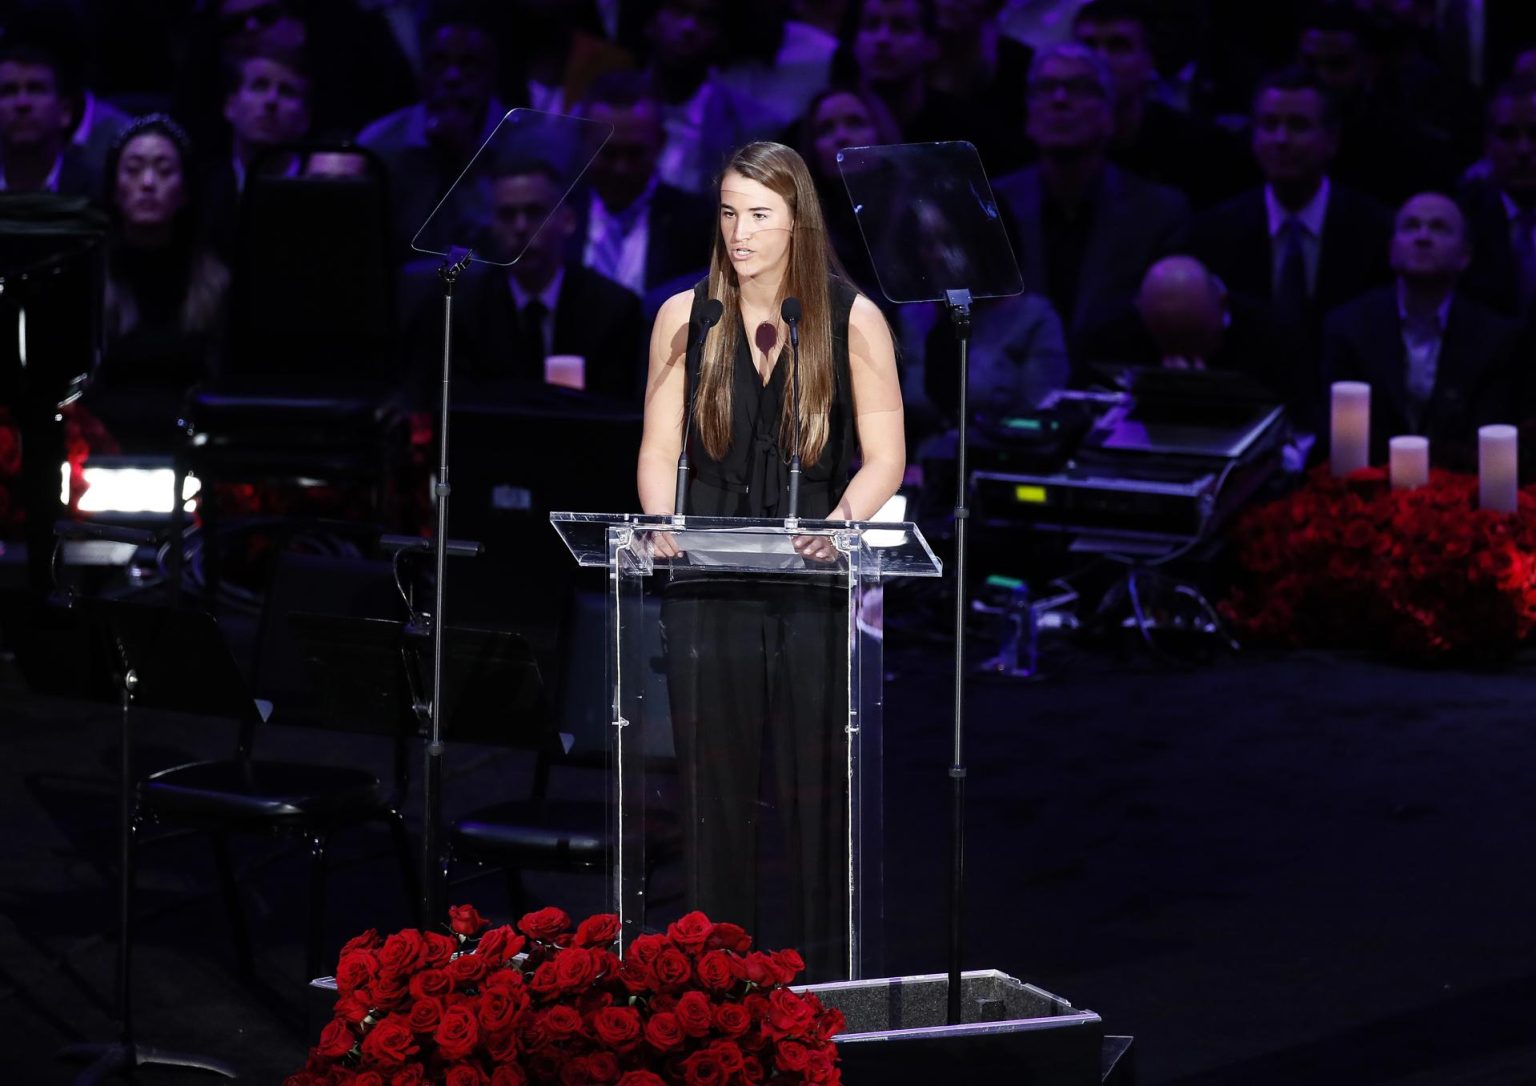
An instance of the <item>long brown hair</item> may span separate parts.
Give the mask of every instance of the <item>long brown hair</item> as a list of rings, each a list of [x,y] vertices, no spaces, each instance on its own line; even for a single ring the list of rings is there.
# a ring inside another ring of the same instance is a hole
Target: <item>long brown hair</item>
[[[763,185],[785,200],[793,223],[788,252],[788,264],[776,303],[789,296],[800,299],[804,316],[800,322],[801,458],[806,465],[815,464],[828,440],[831,407],[836,387],[829,278],[843,272],[828,241],[821,207],[808,168],[798,152],[777,142],[754,142],[737,150],[721,173],[734,172]],[[726,318],[705,347],[697,395],[698,428],[705,450],[716,460],[723,458],[731,443],[732,372],[742,333],[739,315],[740,285],[717,219],[708,283],[709,296],[721,300]],[[793,448],[793,397],[785,395],[779,429],[780,449]]]

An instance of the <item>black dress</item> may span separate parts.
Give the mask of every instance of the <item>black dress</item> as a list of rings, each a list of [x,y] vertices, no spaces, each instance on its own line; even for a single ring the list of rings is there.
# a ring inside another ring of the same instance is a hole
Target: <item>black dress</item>
[[[676,569],[663,602],[670,702],[683,799],[688,878],[686,907],[703,909],[712,919],[740,923],[766,943],[779,940],[802,951],[812,980],[847,976],[848,857],[846,739],[848,624],[845,588],[838,576],[705,577]],[[777,438],[781,406],[789,387],[790,356],[779,358],[764,385],[741,328],[733,372],[731,445],[718,461],[705,451],[696,429],[690,436],[694,469],[687,512],[699,516],[778,518],[788,511],[788,465]],[[826,446],[815,464],[803,466],[800,514],[809,519],[824,519],[835,507],[847,485],[855,444],[847,336],[854,289],[834,278],[831,291],[836,385]],[[702,283],[695,291],[695,310],[706,297]],[[778,817],[761,815],[774,806]]]

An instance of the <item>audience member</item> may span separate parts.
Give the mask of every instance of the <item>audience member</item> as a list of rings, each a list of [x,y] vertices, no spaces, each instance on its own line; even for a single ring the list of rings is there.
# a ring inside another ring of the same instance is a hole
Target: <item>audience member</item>
[[[67,195],[97,196],[101,179],[91,174],[77,149],[70,141],[77,122],[73,104],[77,99],[77,88],[66,81],[71,74],[55,50],[43,44],[24,41],[0,42],[0,192],[52,192]]]
[[[1298,39],[1299,58],[1336,102],[1340,117],[1340,140],[1332,171],[1339,180],[1377,199],[1396,203],[1409,193],[1454,183],[1457,165],[1450,132],[1451,120],[1431,115],[1431,107],[1441,103],[1432,96],[1417,96],[1417,100],[1403,101],[1408,88],[1388,86],[1383,69],[1387,61],[1380,25],[1344,2],[1316,6],[1304,21]]]
[[[643,74],[616,71],[596,80],[579,110],[586,118],[612,126],[612,134],[587,169],[588,191],[571,195],[575,224],[572,254],[583,264],[643,297],[651,289],[703,269],[697,258],[715,225],[716,206],[703,196],[683,191],[659,179],[657,169],[664,138],[660,106]]]
[[[798,144],[816,187],[831,245],[851,280],[878,303],[884,301],[872,261],[838,165],[837,154],[848,147],[902,143],[903,137],[897,124],[874,94],[860,86],[833,86],[816,95],[808,105]]]
[[[1359,380],[1371,385],[1373,459],[1385,462],[1388,438],[1403,433],[1429,436],[1432,457],[1443,465],[1465,469],[1475,468],[1476,428],[1487,423],[1519,423],[1524,364],[1520,324],[1496,314],[1456,289],[1471,256],[1464,217],[1451,197],[1426,192],[1410,198],[1398,211],[1390,250],[1395,283],[1372,290],[1328,315],[1325,343],[1325,374],[1328,380]]]
[[[1485,131],[1486,176],[1468,181],[1459,194],[1467,215],[1473,255],[1464,283],[1466,291],[1505,315],[1529,318],[1536,295],[1536,77],[1516,77],[1496,90],[1487,107]]]
[[[1370,199],[1330,179],[1329,171],[1339,142],[1339,122],[1331,97],[1310,73],[1289,68],[1264,79],[1254,98],[1252,148],[1266,182],[1203,214],[1192,227],[1191,248],[1236,294],[1265,304],[1275,325],[1289,336],[1287,347],[1315,379],[1322,313],[1388,280],[1387,251],[1391,228],[1390,214]],[[1304,413],[1314,426],[1315,403]]]
[[[996,19],[1003,0],[933,0],[935,56],[927,74],[930,89],[957,104],[959,112],[949,120],[954,130],[948,139],[966,139],[976,144],[989,171],[996,174],[1018,169],[1027,162],[1029,148],[1020,137],[1025,130],[1027,77],[1034,55],[1031,47],[999,32]]]
[[[999,27],[1007,35],[1029,46],[1036,52],[1071,41],[1073,17],[1088,0],[1005,0],[997,17]]]
[[[1092,0],[1077,12],[1073,30],[1077,42],[1097,52],[1109,69],[1114,87],[1114,134],[1108,154],[1114,163],[1144,178],[1184,191],[1196,208],[1206,208],[1237,193],[1252,170],[1240,156],[1236,142],[1226,133],[1153,98],[1158,82],[1152,47],[1152,20],[1143,0]]]
[[[1084,346],[1083,357],[1089,367],[1110,363],[1175,369],[1222,370],[1243,373],[1290,407],[1306,407],[1316,395],[1315,374],[1297,372],[1294,360],[1279,347],[1283,343],[1262,307],[1245,298],[1232,296],[1225,284],[1196,258],[1182,254],[1165,257],[1152,265],[1143,277],[1132,313],[1103,330]],[[1079,370],[1074,383],[1091,383],[1091,374]]]
[[[86,401],[127,451],[167,452],[177,447],[177,421],[187,390],[214,369],[230,273],[199,236],[192,152],[186,132],[165,115],[152,115],[132,121],[108,156],[111,225],[104,310],[106,352]]]
[[[1181,193],[1141,179],[1107,162],[1106,153],[1112,131],[1112,84],[1107,70],[1097,54],[1077,44],[1049,48],[1037,58],[1029,77],[1029,134],[1039,150],[1039,164],[998,180],[993,188],[1014,221],[1025,289],[1045,295],[1062,318],[1072,352],[1089,332],[1124,315],[1146,267],[1155,259],[1179,248],[1188,217],[1188,203]]]
[[[466,243],[490,217],[489,178],[483,171],[457,185],[443,208],[437,206],[506,112],[494,93],[498,62],[491,26],[470,6],[444,8],[422,29],[423,100],[374,121],[359,132],[357,143],[381,158],[388,176],[393,225],[391,247],[398,260],[408,259],[410,241],[430,215],[434,218],[433,236],[444,245]]]
[[[719,80],[716,68],[732,60],[734,43],[727,27],[727,0],[660,0],[650,22],[651,58],[649,73],[654,93],[661,106],[666,136],[657,171],[662,180],[687,192],[706,193],[729,152],[753,139],[768,138],[780,124],[776,113]]]
[[[540,385],[546,381],[545,360],[553,354],[582,357],[585,391],[637,402],[642,382],[647,331],[642,319],[640,300],[629,290],[564,256],[577,217],[570,207],[559,203],[564,188],[559,170],[543,162],[511,162],[498,166],[493,179],[487,258],[512,267],[480,266],[459,289],[454,340],[459,373],[470,379],[515,385]],[[419,316],[421,358],[435,362],[432,348],[441,344],[440,307],[428,305]]]
[[[1067,386],[1071,370],[1061,321],[1046,297],[1028,292],[1010,297],[978,300],[973,304],[973,329],[969,347],[968,404],[973,415],[980,420],[997,420],[1036,408],[1048,393]],[[951,321],[940,318],[930,329],[924,350],[919,405],[908,427],[922,424],[923,407],[937,410],[953,427],[958,403],[959,352]],[[906,386],[915,382],[904,381],[904,409],[911,413],[914,407],[906,396]]]
[[[759,102],[774,113],[780,126],[790,125],[801,118],[812,97],[827,87],[834,77],[834,64],[839,54],[840,36],[852,12],[851,0],[791,0],[776,47],[763,56],[744,56],[720,72],[719,79],[726,85]]]
[[[297,152],[278,150],[303,139],[309,132],[311,84],[307,69],[298,53],[255,45],[249,53],[233,60],[227,75],[224,114],[230,133],[230,155],[211,164],[206,175],[204,220],[211,243],[224,259],[230,259],[237,241],[240,201],[248,174],[254,169],[281,175],[296,175],[300,164]]]

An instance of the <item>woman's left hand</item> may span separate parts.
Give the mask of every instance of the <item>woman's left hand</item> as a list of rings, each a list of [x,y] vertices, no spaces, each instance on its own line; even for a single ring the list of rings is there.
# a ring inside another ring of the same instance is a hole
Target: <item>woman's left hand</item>
[[[792,545],[797,553],[802,557],[812,561],[831,562],[838,558],[839,552],[830,537],[817,535],[797,535],[792,538]]]

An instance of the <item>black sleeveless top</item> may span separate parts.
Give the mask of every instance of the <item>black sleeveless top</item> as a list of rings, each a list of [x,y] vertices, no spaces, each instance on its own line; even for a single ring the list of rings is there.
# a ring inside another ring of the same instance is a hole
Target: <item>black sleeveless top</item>
[[[691,515],[766,518],[784,517],[788,511],[789,450],[780,447],[778,431],[784,399],[791,395],[789,344],[783,344],[767,384],[763,384],[752,358],[752,345],[738,313],[731,315],[737,324],[738,347],[733,361],[731,439],[723,458],[716,460],[706,452],[695,421],[689,435],[690,458],[693,468],[687,511]],[[856,292],[846,281],[833,276],[830,281],[835,385],[826,444],[815,464],[802,464],[799,516],[809,519],[824,519],[832,511],[846,488],[856,448],[848,343],[848,323]],[[695,287],[691,319],[696,321],[707,296],[707,278]],[[688,395],[698,386],[701,350],[689,360]]]

